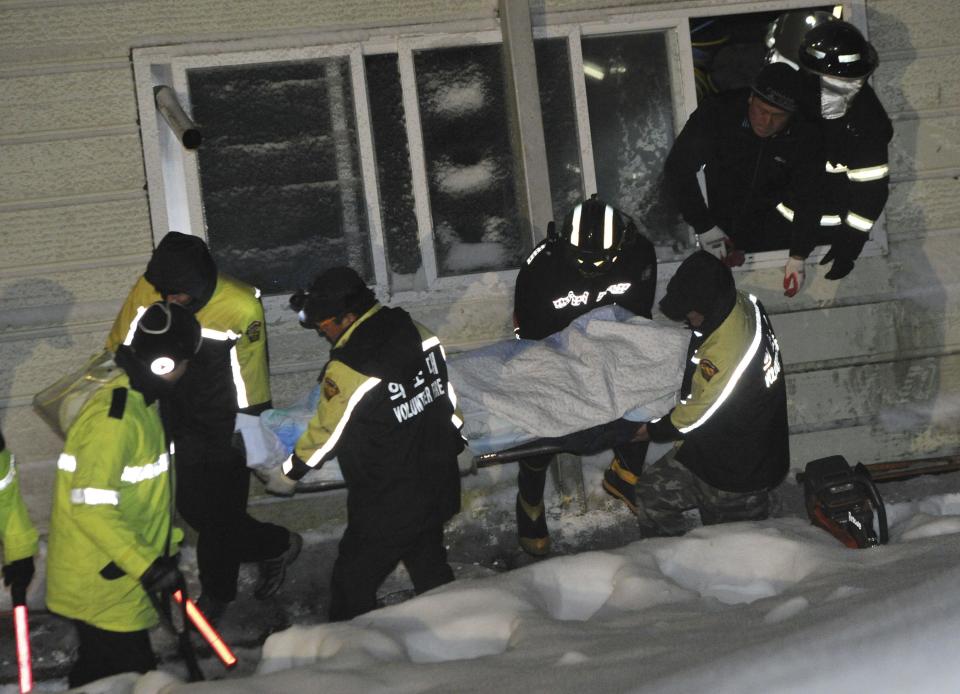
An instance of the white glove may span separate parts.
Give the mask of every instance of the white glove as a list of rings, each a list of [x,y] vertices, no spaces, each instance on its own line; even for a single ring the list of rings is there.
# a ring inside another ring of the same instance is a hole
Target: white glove
[[[702,233],[697,235],[697,242],[700,248],[708,252],[722,261],[726,256],[729,238],[719,227],[715,226],[710,229]]]
[[[461,473],[465,473],[471,471],[475,473],[476,471],[474,467],[474,454],[468,447],[464,447],[463,451],[457,456],[458,467]]]
[[[282,466],[277,466],[267,471],[264,481],[266,491],[271,494],[286,497],[293,496],[297,484],[297,480],[293,480],[283,473]]]
[[[788,297],[793,297],[799,292],[803,285],[805,277],[804,263],[805,259],[795,257],[791,256],[786,263],[784,270],[784,277],[783,281],[784,295]]]

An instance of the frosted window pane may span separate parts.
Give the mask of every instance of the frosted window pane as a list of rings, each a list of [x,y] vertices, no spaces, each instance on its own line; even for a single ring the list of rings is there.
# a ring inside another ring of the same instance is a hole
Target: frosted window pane
[[[583,190],[579,143],[577,132],[576,117],[567,43],[565,38],[539,40],[535,41],[535,49],[543,126],[554,219],[559,226],[569,210],[583,198]]]
[[[394,275],[412,275],[420,269],[422,262],[413,192],[408,143],[397,54],[366,56],[365,65],[380,198],[382,223],[390,269]],[[394,277],[393,284],[397,284],[398,278]]]
[[[594,67],[603,72],[602,80],[586,75],[587,98],[599,196],[632,216],[638,225],[657,247],[658,256],[662,261],[679,256],[689,243],[688,232],[677,216],[663,205],[661,187],[663,165],[674,139],[670,79],[667,62],[665,34],[660,33],[583,37],[582,49],[585,68]]]
[[[198,152],[202,193],[209,244],[220,269],[268,292],[281,292],[305,285],[316,272],[336,264],[348,264],[372,280],[369,237],[355,127],[354,103],[347,58],[196,69],[187,71],[193,112],[205,138]]]
[[[450,48],[415,52],[414,57],[438,273],[443,276],[518,267],[524,253],[519,224],[514,179],[514,166],[507,121],[501,46],[492,45]]]

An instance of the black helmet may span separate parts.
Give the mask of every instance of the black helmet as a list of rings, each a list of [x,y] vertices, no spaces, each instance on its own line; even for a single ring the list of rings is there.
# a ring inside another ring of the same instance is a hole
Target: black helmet
[[[801,10],[783,13],[769,25],[765,42],[768,50],[767,62],[788,62],[795,67],[799,67],[800,46],[805,36],[811,29],[836,19],[830,12],[819,10]]]
[[[566,242],[568,257],[584,274],[599,274],[605,270],[604,266],[618,255],[625,239],[627,229],[632,223],[631,219],[600,199],[594,194],[591,198],[575,206],[566,216],[560,236]]]
[[[877,52],[856,27],[844,21],[837,20],[819,25],[806,33],[800,47],[799,63],[802,67],[816,74],[848,79],[866,78],[875,70],[879,62]]]
[[[162,376],[174,370],[182,361],[192,358],[199,349],[201,341],[201,328],[191,311],[180,305],[157,301],[146,309],[138,322],[129,346],[134,356],[155,375]]]
[[[376,296],[366,285],[363,279],[351,268],[344,266],[337,266],[324,271],[316,276],[307,290],[300,290],[290,297],[290,307],[298,313],[301,326],[313,330],[317,323],[329,318],[338,319],[348,313],[363,314],[376,303]]]

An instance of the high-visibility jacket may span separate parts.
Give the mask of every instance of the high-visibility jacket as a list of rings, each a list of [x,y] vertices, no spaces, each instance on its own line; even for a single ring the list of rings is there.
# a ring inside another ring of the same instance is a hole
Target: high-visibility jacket
[[[38,533],[31,522],[19,490],[19,481],[13,456],[4,446],[2,434],[0,434],[0,541],[3,551],[3,563],[6,564],[32,556],[36,553],[38,546]]]
[[[755,297],[738,292],[727,316],[719,316],[712,330],[706,326],[694,331],[688,349],[688,358],[681,389],[681,402],[666,416],[648,423],[648,431],[653,441],[677,440],[676,459],[709,484],[724,491],[749,492],[772,488],[782,480],[789,467],[789,445],[784,374],[779,346],[765,311]]]
[[[220,272],[212,297],[194,314],[201,326],[203,339],[200,351],[189,363],[186,373],[177,384],[164,413],[172,418],[170,422],[174,436],[187,431],[204,435],[213,430],[232,432],[236,414],[239,410],[254,415],[270,406],[271,398],[267,357],[267,340],[263,308],[259,298],[259,290]],[[106,343],[108,349],[115,352],[117,347],[130,339],[143,309],[161,298],[157,290],[142,276],[133,287],[115,321]]]
[[[125,632],[147,629],[157,624],[157,614],[138,579],[160,555],[175,553],[183,532],[172,529],[172,490],[171,461],[156,403],[148,405],[141,393],[131,387],[127,375],[122,371],[92,395],[69,430],[57,467],[47,562],[47,605],[52,612],[110,631]]]
[[[445,522],[460,509],[460,481],[457,456],[463,448],[455,393],[448,380],[444,351],[438,338],[412,320],[404,310],[375,305],[355,322],[336,342],[321,378],[323,393],[316,413],[296,444],[294,453],[283,465],[284,473],[296,480],[334,456],[338,458],[348,489],[348,522],[352,534],[375,541],[413,537],[432,525]]]

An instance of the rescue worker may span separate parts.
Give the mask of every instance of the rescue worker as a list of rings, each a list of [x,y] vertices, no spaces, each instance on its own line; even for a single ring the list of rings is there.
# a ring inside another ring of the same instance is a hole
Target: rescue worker
[[[159,243],[145,270],[130,292],[107,339],[107,349],[116,350],[130,332],[142,308],[160,298],[182,305],[194,313],[202,328],[203,344],[176,388],[164,396],[162,412],[177,449],[176,495],[179,514],[198,532],[197,555],[201,588],[200,607],[211,621],[218,621],[236,595],[240,562],[259,562],[260,576],[253,595],[262,600],[276,593],[284,579],[287,565],[297,557],[303,538],[279,526],[254,519],[246,512],[250,471],[246,466],[244,453],[232,443],[238,413],[256,415],[271,407],[266,330],[259,290],[223,273],[219,273],[204,241],[197,237],[170,231]]]
[[[10,588],[13,605],[25,604],[27,589],[33,577],[35,568],[33,558],[38,548],[38,534],[31,522],[20,494],[18,477],[13,456],[7,448],[1,431],[0,434],[0,543],[3,549],[3,583]]]
[[[703,524],[764,519],[770,514],[770,491],[784,479],[790,465],[785,381],[779,345],[766,313],[756,297],[737,291],[729,268],[710,254],[699,250],[682,262],[659,305],[662,312],[673,321],[685,321],[692,331],[679,404],[663,417],[641,425],[635,436],[638,440],[676,441],[674,448],[644,471],[636,486],[638,520],[645,535],[679,535],[688,529],[684,511],[698,509]]]
[[[440,340],[401,309],[382,306],[354,269],[340,266],[319,273],[306,293],[299,292],[290,299],[303,327],[315,330],[331,344],[331,351],[321,377],[322,395],[316,412],[289,458],[269,474],[266,490],[279,495],[293,494],[298,479],[336,455],[347,486],[347,524],[332,571],[329,621],[346,620],[376,608],[376,590],[400,561],[406,566],[417,594],[453,580],[443,541],[444,523],[460,510],[460,480],[457,457],[464,447],[454,391],[448,380],[445,356]]]
[[[71,688],[121,672],[146,672],[157,667],[147,631],[159,621],[147,593],[169,591],[183,584],[175,556],[183,533],[172,525],[171,455],[157,405],[181,377],[200,346],[200,327],[192,314],[181,306],[159,302],[146,308],[131,334],[116,351],[117,374],[90,397],[71,426],[58,462],[50,524],[46,601],[50,610],[73,621],[79,640],[78,656],[67,678]]]
[[[517,338],[539,340],[564,329],[576,318],[600,306],[617,304],[640,316],[650,318],[657,280],[657,260],[652,243],[640,233],[630,218],[593,195],[566,214],[560,234],[551,233],[532,252],[521,266],[515,285],[514,320]],[[550,543],[543,499],[547,470],[553,456],[545,455],[519,461],[516,512],[519,545],[524,551],[536,557],[549,553]],[[622,498],[617,479],[622,476],[631,479],[639,472],[646,454],[646,444],[624,444],[615,451],[614,459],[605,476],[604,487],[609,493]]]
[[[806,109],[819,125],[821,145],[815,178],[797,206],[781,205],[781,214],[809,231],[801,242],[791,247],[791,256],[784,269],[784,287],[786,296],[794,296],[801,288],[805,279],[804,261],[816,245],[829,244],[830,248],[819,264],[833,263],[824,277],[833,280],[841,279],[850,273],[887,201],[889,190],[888,146],[893,134],[892,124],[877,96],[866,80],[878,66],[877,52],[855,26],[843,21],[829,19],[818,24],[804,34],[797,57],[804,80],[803,101]]]
[[[684,219],[696,233],[698,246],[734,267],[744,263],[744,253],[790,248],[798,229],[778,212],[777,206],[785,202],[792,204],[797,193],[814,172],[818,134],[814,125],[797,116],[800,92],[800,79],[797,71],[782,63],[765,65],[755,78],[752,87],[730,90],[704,100],[690,117],[674,143],[665,163],[664,173],[666,190]],[[698,173],[702,168],[705,176],[706,201],[699,185]]]

